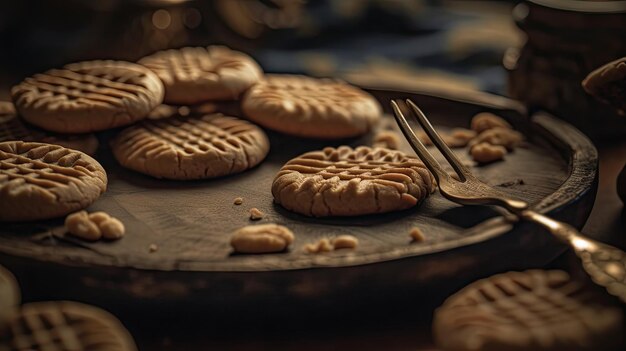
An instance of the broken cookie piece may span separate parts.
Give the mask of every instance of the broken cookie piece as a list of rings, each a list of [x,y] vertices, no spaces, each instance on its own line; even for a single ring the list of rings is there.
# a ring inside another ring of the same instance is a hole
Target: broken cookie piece
[[[358,246],[359,242],[359,240],[355,237],[351,235],[341,235],[334,238],[330,241],[332,245],[334,250],[345,249],[354,249]]]
[[[481,133],[487,130],[495,128],[501,128],[512,129],[512,126],[507,121],[500,117],[492,113],[486,112],[482,112],[477,114],[472,118],[471,123],[471,129],[477,133]]]
[[[524,136],[520,133],[514,130],[506,128],[500,127],[496,127],[484,131],[477,136],[476,138],[472,139],[469,145],[472,149],[476,145],[482,143],[487,143],[493,145],[502,146],[511,151],[516,147],[524,140]]]
[[[82,239],[90,241],[95,241],[103,238],[109,240],[117,240],[124,236],[125,232],[125,228],[122,222],[116,218],[112,217],[105,212],[100,211],[89,214],[85,210],[73,213],[67,216],[65,220],[65,226],[69,234]]]
[[[263,224],[243,227],[234,232],[231,238],[230,243],[236,253],[267,253],[280,252],[286,250],[290,244],[294,241],[295,237],[292,231],[283,226],[274,224]]]
[[[329,252],[334,250],[333,245],[329,239],[327,238],[322,238],[317,242],[313,244],[306,244],[305,249],[308,253],[312,253],[312,254],[316,253]]]
[[[484,142],[475,145],[469,150],[473,160],[477,162],[482,164],[494,162],[503,159],[507,152],[504,146],[494,145]]]

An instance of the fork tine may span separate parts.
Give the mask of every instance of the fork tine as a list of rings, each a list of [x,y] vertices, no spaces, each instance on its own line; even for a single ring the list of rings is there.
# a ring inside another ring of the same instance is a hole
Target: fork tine
[[[395,100],[391,100],[391,105],[397,122],[401,130],[411,146],[421,160],[422,160],[438,182],[440,182],[440,178],[444,177],[448,178],[449,176],[442,168],[438,161],[431,154],[415,134],[403,114],[398,104]]]
[[[428,119],[415,103],[413,103],[410,99],[406,99],[406,103],[413,111],[422,127],[434,144],[440,151],[456,172],[461,180],[462,181],[472,177],[471,173],[448,146],[436,131]]]

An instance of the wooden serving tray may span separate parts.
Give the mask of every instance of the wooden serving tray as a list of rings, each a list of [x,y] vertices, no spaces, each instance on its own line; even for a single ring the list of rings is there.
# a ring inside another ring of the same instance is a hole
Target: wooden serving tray
[[[371,301],[410,298],[427,295],[439,300],[471,280],[507,270],[544,266],[565,249],[542,229],[526,224],[512,225],[490,207],[460,207],[435,192],[418,207],[397,213],[345,218],[314,219],[291,213],[274,204],[270,190],[274,175],[285,162],[301,153],[331,145],[370,145],[371,136],[338,142],[310,141],[270,133],[271,153],[260,166],[238,175],[212,180],[187,182],[158,180],[121,168],[106,147],[102,147],[96,157],[106,169],[109,177],[109,189],[89,210],[104,210],[126,223],[127,235],[121,241],[89,243],[62,236],[62,220],[34,223],[2,224],[0,232],[0,262],[17,274],[26,299],[55,298],[74,299],[104,305],[151,305],[199,308],[206,307],[279,305],[286,308],[311,304],[333,306]],[[539,113],[529,118],[520,104],[508,99],[481,93],[459,96],[438,92],[409,93],[389,90],[370,89],[388,112],[390,98],[412,98],[438,126],[467,127],[472,116],[479,111],[491,111],[505,117],[528,137],[527,146],[507,155],[506,161],[474,168],[479,178],[531,203],[534,209],[581,227],[590,213],[597,184],[597,152],[591,142],[575,128],[547,114]],[[241,226],[253,224],[248,218],[248,209],[257,207],[267,214],[260,223],[279,223],[291,228],[297,237],[289,252],[263,255],[233,255],[229,245],[230,233]],[[304,245],[324,237],[351,233],[361,241],[358,249],[311,255],[303,250]],[[422,243],[411,243],[408,233],[416,225],[428,238]],[[233,205],[234,197],[244,197],[243,206]],[[458,154],[469,160],[466,149],[458,149]],[[158,245],[158,252],[149,252],[151,244]],[[109,135],[100,135],[103,145]]]

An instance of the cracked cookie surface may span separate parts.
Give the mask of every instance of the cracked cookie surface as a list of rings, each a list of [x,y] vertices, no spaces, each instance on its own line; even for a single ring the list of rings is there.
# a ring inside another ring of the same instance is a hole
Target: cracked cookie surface
[[[235,51],[223,46],[210,46],[208,47],[188,47],[157,52],[142,59],[138,62],[156,73],[165,85],[165,102],[173,104],[193,104],[210,100],[216,100],[235,99],[243,92],[261,79],[262,71],[258,64],[249,56],[241,52]]]
[[[106,190],[107,182],[106,172],[98,162],[84,153],[57,145],[30,142],[13,141],[0,143],[0,221],[15,221],[38,220],[59,217],[84,208],[90,205]]]
[[[51,351],[75,351],[79,350],[100,351],[137,351],[136,346],[130,334],[116,318],[107,312],[92,306],[66,301],[58,301],[56,302],[39,302],[26,304],[17,311],[11,315],[5,328],[0,331],[0,350],[9,351],[44,350]]]
[[[306,153],[290,161],[282,167],[272,183],[272,193],[276,202],[289,210],[305,215],[317,217],[334,216],[350,216],[381,213],[402,210],[415,206],[434,190],[434,179],[423,163],[417,158],[408,156],[401,152],[382,148],[372,148],[363,146],[353,149],[347,146],[336,148],[327,147],[323,150]]]
[[[158,178],[185,180],[213,178],[241,172],[257,165],[264,159],[269,150],[269,141],[263,130],[251,123],[240,119],[219,114],[212,114],[199,117],[175,117],[163,120],[143,121],[122,131],[113,141],[112,148],[115,157],[122,166]]]
[[[61,135],[54,133],[47,132],[38,128],[28,125],[19,118],[13,104],[9,102],[0,102],[0,142],[9,141],[24,141],[39,142],[59,145],[84,152],[89,155],[93,155],[97,150],[99,144],[98,140],[94,134],[66,135]]]
[[[21,116],[28,122],[49,131],[64,133],[83,133],[108,129],[130,124],[146,117],[151,110],[163,101],[163,84],[155,74],[141,65],[120,61],[87,61],[67,65],[60,69],[54,69],[29,77],[13,88],[11,92],[13,101]]]
[[[304,76],[292,75],[266,75],[265,79],[250,88],[243,98],[242,109],[249,119],[267,128],[291,135],[311,138],[334,139],[352,137],[364,134],[381,118],[381,108],[376,99],[366,92],[345,82],[329,79],[318,79]]]

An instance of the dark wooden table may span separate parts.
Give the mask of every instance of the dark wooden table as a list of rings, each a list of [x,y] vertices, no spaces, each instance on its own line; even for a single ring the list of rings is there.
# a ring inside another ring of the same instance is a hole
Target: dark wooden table
[[[432,344],[430,328],[432,311],[419,311],[394,307],[387,311],[384,306],[363,306],[362,310],[341,316],[334,316],[325,320],[319,317],[308,321],[295,310],[292,315],[299,317],[297,323],[290,323],[289,318],[284,316],[273,316],[270,312],[265,316],[235,316],[229,321],[213,321],[209,316],[183,321],[145,328],[145,320],[125,320],[126,325],[134,332],[141,350],[184,350],[188,351],[213,350],[370,350],[404,351],[409,350],[431,351],[438,349]],[[600,175],[598,192],[593,211],[583,230],[621,248],[626,248],[626,237],[624,233],[623,205],[616,192],[616,179],[626,160],[626,141],[597,142],[600,155]],[[553,263],[551,267],[574,270],[576,260],[566,254]]]

